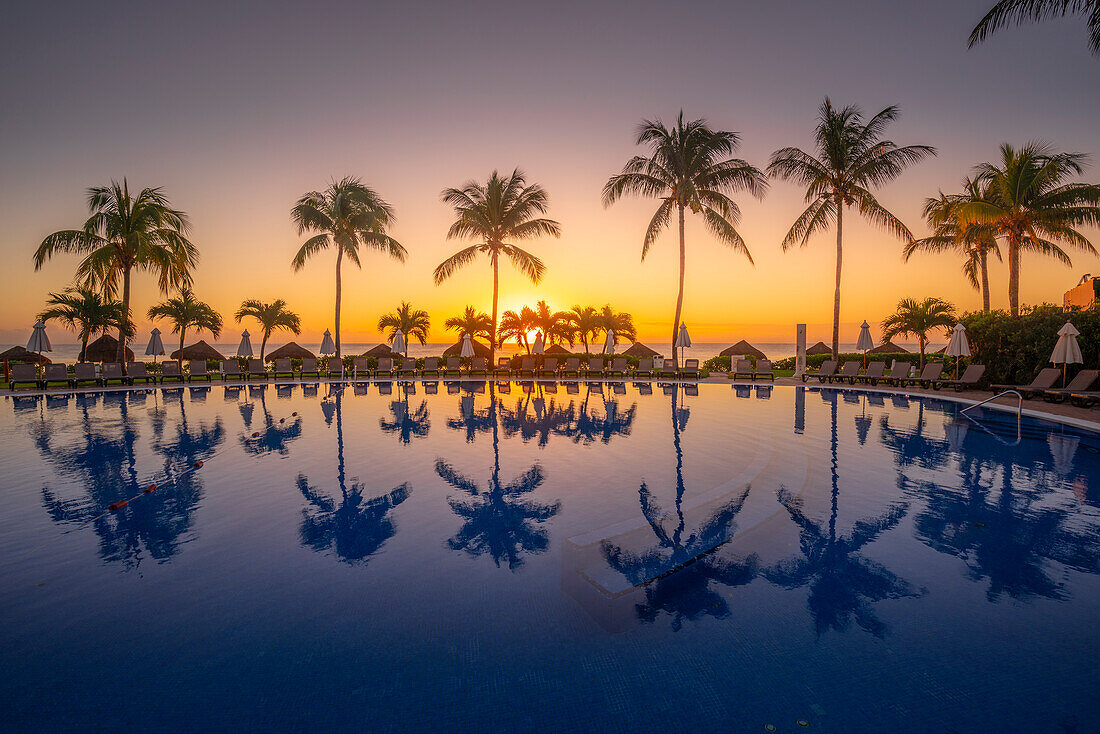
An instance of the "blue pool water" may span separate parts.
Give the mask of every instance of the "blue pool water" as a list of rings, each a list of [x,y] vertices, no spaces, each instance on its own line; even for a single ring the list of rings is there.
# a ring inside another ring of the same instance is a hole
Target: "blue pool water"
[[[557,385],[417,384],[411,392],[396,386],[209,388],[0,400],[0,668],[4,731],[513,731],[778,732],[1084,732],[1100,730],[1100,436],[1038,421],[990,411],[959,417],[957,404],[830,389]],[[110,504],[137,496],[126,507],[102,515]]]

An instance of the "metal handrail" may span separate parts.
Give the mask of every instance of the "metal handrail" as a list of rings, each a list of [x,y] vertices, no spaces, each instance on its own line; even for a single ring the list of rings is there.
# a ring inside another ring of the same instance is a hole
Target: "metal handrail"
[[[1023,397],[1017,390],[1011,389],[1001,392],[987,399],[963,409],[960,413],[964,414],[971,409],[976,408],[1006,395],[1013,394],[1017,396],[1018,400],[1017,416],[1020,421],[1022,414],[1022,403]]]

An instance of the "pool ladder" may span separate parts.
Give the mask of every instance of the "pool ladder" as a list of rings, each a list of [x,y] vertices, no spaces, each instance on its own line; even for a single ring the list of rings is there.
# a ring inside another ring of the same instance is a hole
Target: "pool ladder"
[[[967,411],[979,407],[1004,396],[1010,395],[1014,395],[1018,398],[1017,415],[1017,436],[1016,443],[1019,443],[1021,439],[1022,405],[1023,397],[1017,390],[1011,389],[1001,392],[987,399],[975,404],[968,406],[960,411],[960,415],[966,415]],[[965,416],[973,420],[971,416]],[[1005,445],[1016,445],[1010,443]]]

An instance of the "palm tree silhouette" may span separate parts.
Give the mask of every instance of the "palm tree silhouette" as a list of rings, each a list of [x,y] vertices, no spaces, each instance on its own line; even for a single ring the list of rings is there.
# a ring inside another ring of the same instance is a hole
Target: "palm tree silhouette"
[[[672,616],[672,629],[680,630],[685,620],[694,621],[706,616],[725,618],[731,614],[727,601],[711,585],[712,581],[732,588],[750,583],[758,574],[758,560],[755,554],[739,561],[721,558],[716,552],[732,539],[736,531],[735,519],[751,491],[750,486],[719,508],[693,532],[685,537],[686,523],[682,507],[685,490],[681,437],[683,418],[675,390],[671,397],[673,436],[676,460],[675,524],[666,528],[666,514],[644,481],[639,488],[639,502],[642,513],[657,540],[657,546],[643,552],[631,552],[606,540],[600,547],[606,562],[634,585],[645,584],[645,602],[635,606],[639,619],[653,623],[662,611]]]
[[[463,519],[463,524],[456,534],[447,541],[449,547],[475,557],[489,555],[498,568],[504,563],[514,572],[525,563],[524,555],[544,552],[550,543],[544,524],[561,510],[561,501],[545,504],[526,497],[545,481],[545,474],[538,462],[507,484],[502,484],[500,477],[499,424],[494,386],[490,382],[490,407],[484,416],[492,434],[493,466],[486,490],[460,473],[451,465],[438,458],[434,468],[440,478],[467,496],[462,498],[448,497],[448,503],[454,513]],[[461,429],[465,426],[460,422],[450,427]]]
[[[266,386],[262,386],[258,391],[263,419],[262,429],[250,433],[244,432],[239,437],[240,444],[247,453],[255,455],[274,453],[284,456],[288,454],[288,444],[302,435],[302,420],[300,416],[291,416],[276,421],[266,406]],[[249,409],[245,425],[250,429],[252,414]],[[242,406],[242,416],[246,412]]]
[[[414,411],[410,411],[407,394],[399,400],[391,401],[390,410],[393,415],[393,419],[379,418],[380,427],[383,432],[395,434],[400,442],[406,445],[410,444],[413,437],[424,437],[428,435],[431,426],[429,409],[426,401],[422,400],[419,407]]]
[[[837,405],[834,397],[832,404],[831,455],[831,512],[827,523],[812,520],[804,514],[801,498],[792,496],[784,487],[777,490],[777,497],[794,523],[800,528],[800,548],[802,556],[784,560],[762,572],[771,583],[791,589],[809,586],[808,607],[819,637],[830,629],[845,631],[853,618],[860,628],[880,638],[885,636],[888,627],[875,616],[872,604],[881,600],[922,596],[926,590],[916,588],[880,564],[860,556],[860,550],[899,523],[908,511],[908,503],[896,504],[876,519],[857,521],[846,536],[837,532],[839,491],[838,458]]]

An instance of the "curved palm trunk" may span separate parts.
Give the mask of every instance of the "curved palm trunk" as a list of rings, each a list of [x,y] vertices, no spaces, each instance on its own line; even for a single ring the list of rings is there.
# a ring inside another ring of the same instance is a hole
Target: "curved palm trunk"
[[[677,368],[679,367],[679,356],[676,348],[676,344],[682,313],[682,304],[684,288],[685,270],[685,220],[684,205],[678,204],[679,232],[679,282],[674,321],[672,328],[672,349],[674,362]]]
[[[495,350],[497,342],[497,322],[498,300],[499,274],[499,264],[497,252],[495,250],[492,257],[493,277],[492,321],[492,333],[490,339],[490,363],[495,362]]]
[[[334,321],[335,337],[334,345],[335,347],[335,355],[337,359],[341,358],[340,316],[341,306],[341,274],[342,248],[338,247],[338,251],[336,263],[335,313]]]
[[[123,278],[123,319],[119,327],[118,347],[116,361],[122,364],[122,372],[126,375],[126,362],[125,358],[126,340],[125,334],[129,330],[130,316],[130,267],[128,266],[124,269]]]
[[[90,337],[91,329],[87,328],[81,331],[81,349],[78,361],[80,362],[84,362],[86,358],[86,353],[87,345]]]
[[[988,274],[987,251],[983,249],[980,253],[979,258],[981,286],[983,301],[983,311],[988,313],[990,310],[990,302],[989,281]]]
[[[1010,311],[1012,315],[1018,315],[1019,311],[1019,280],[1020,274],[1019,270],[1020,260],[1019,241],[1018,237],[1014,235],[1009,239],[1008,246],[1009,288],[1009,299]]]
[[[261,350],[260,355],[261,363],[264,359],[265,355],[266,344],[268,340],[270,334],[270,330],[265,330],[262,338],[261,345]]]
[[[833,321],[832,344],[832,358],[837,361],[839,353],[839,326],[841,295],[842,251],[843,203],[838,202],[837,213],[837,229],[836,264]]]
[[[179,349],[182,353],[184,346],[185,338],[185,334],[186,328],[181,326],[180,333],[179,345]]]
[[[922,371],[925,363],[925,355],[927,343],[927,337],[922,333],[919,337],[919,366]]]

